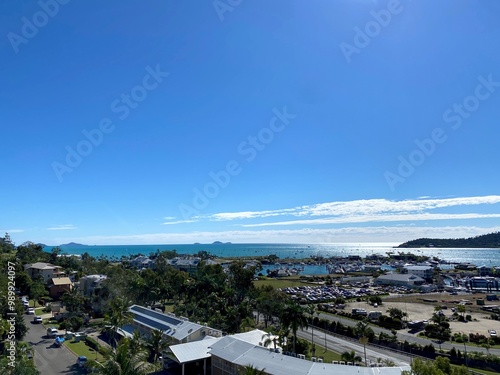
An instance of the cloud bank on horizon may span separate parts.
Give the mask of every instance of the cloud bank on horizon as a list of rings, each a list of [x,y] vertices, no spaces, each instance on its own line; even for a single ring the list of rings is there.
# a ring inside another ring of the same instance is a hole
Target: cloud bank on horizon
[[[378,242],[397,243],[421,237],[448,238],[466,237],[489,233],[500,230],[500,226],[490,220],[500,217],[495,211],[500,206],[500,195],[487,196],[433,198],[427,197],[397,201],[385,199],[375,199],[329,202],[279,209],[255,211],[224,212],[201,215],[188,220],[180,220],[173,216],[165,216],[163,224],[170,230],[156,233],[132,233],[125,235],[77,236],[58,237],[55,242],[60,243],[71,241],[95,244],[174,244],[200,242],[208,243],[215,241],[248,242],[309,243]],[[48,227],[46,231],[78,231],[79,227],[71,224]],[[199,230],[199,224],[206,226],[211,223],[217,223],[216,230]],[[5,231],[17,234],[25,230],[15,229]],[[460,224],[466,219],[469,225]]]

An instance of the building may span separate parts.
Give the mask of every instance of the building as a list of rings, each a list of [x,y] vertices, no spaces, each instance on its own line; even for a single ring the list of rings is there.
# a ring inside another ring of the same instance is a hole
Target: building
[[[107,275],[102,275],[97,274],[93,275],[88,275],[80,278],[79,281],[78,288],[85,296],[89,296],[93,293],[96,288],[100,286],[103,281],[107,279]]]
[[[429,282],[432,282],[433,277],[434,273],[434,269],[432,266],[416,265],[408,265],[403,268],[403,272],[406,273],[415,275],[420,277],[424,279]]]
[[[382,275],[375,279],[374,284],[377,285],[387,285],[402,286],[412,288],[420,286],[424,284],[425,280],[418,276],[411,274],[399,274],[391,273],[393,274]]]
[[[38,263],[28,264],[24,265],[24,269],[29,275],[33,280],[33,278],[42,277],[45,284],[47,284],[50,279],[60,277],[66,276],[63,270],[58,266],[48,263],[40,262],[36,262]]]
[[[124,336],[131,336],[136,329],[148,337],[151,331],[155,329],[164,332],[164,335],[171,339],[175,343],[184,343],[201,340],[206,336],[221,337],[223,332],[197,323],[191,322],[186,318],[181,317],[177,317],[173,314],[169,313],[166,314],[159,311],[137,305],[132,305],[128,310],[134,314],[133,322],[131,325],[127,325],[121,328]]]
[[[221,337],[218,338],[210,336],[206,336],[201,340],[183,344],[171,345],[165,357],[164,367],[168,367],[169,364],[176,364],[181,366],[181,374],[201,373],[206,374],[211,366],[211,356],[210,349]],[[230,336],[251,344],[262,346],[264,341],[262,341],[269,333],[256,329],[251,331],[243,333],[235,334]],[[280,347],[277,348],[281,351]]]
[[[263,369],[266,374],[275,375],[325,375],[329,374],[344,375],[357,375],[361,374],[370,375],[400,375],[403,370],[410,370],[410,366],[400,367],[379,367],[375,368],[354,366],[331,363],[325,363],[319,358],[313,357],[312,360],[290,356],[276,351],[272,348],[267,348],[247,342],[232,336],[226,336],[214,343],[210,348],[212,370],[211,375],[236,375],[242,373],[247,365],[259,369]]]
[[[147,256],[140,255],[135,258],[129,261],[130,265],[135,268],[140,269],[154,268],[155,264],[155,262]]]
[[[73,283],[69,277],[57,277],[49,280],[47,285],[49,292],[49,297],[56,299],[60,298],[64,293],[71,291],[73,287]]]

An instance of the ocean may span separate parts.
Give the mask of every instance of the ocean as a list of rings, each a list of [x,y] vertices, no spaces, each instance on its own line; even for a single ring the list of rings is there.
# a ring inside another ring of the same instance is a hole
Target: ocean
[[[218,243],[214,244],[129,245],[60,246],[63,254],[82,254],[86,252],[95,257],[104,256],[111,258],[118,258],[138,254],[148,255],[159,250],[175,250],[180,254],[194,254],[203,250],[218,257],[254,257],[274,254],[281,258],[294,258],[298,260],[315,256],[321,256],[326,257],[356,255],[363,257],[374,254],[381,254],[386,255],[387,252],[408,252],[431,257],[435,256],[446,261],[457,263],[467,262],[479,266],[500,266],[500,249],[479,248],[475,249],[426,248],[406,249],[393,248],[398,244],[390,243],[363,243],[357,244],[349,243],[327,244],[245,244]],[[43,249],[50,252],[52,246],[48,246]]]

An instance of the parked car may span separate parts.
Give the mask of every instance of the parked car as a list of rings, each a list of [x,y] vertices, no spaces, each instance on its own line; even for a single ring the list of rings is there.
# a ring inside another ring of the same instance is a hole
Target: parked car
[[[495,330],[490,330],[489,333],[490,337],[497,337],[497,334]]]
[[[77,359],[77,363],[79,367],[83,367],[86,363],[87,361],[87,357],[85,356],[79,356]]]
[[[33,319],[33,323],[37,324],[42,323],[42,319],[41,316],[34,316]]]
[[[30,307],[31,308],[27,308],[26,310],[26,314],[30,315],[34,315],[35,313],[35,309]]]
[[[50,337],[56,337],[58,333],[58,330],[56,328],[52,327],[51,327],[47,329],[47,336]]]

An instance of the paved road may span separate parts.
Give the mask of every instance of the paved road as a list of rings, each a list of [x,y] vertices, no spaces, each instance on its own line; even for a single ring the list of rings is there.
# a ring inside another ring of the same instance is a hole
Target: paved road
[[[42,324],[32,324],[33,315],[25,315],[25,321],[29,330],[24,340],[32,345],[35,351],[34,357],[36,366],[41,373],[41,375],[55,375],[59,374],[72,375],[83,374],[83,372],[76,364],[76,356],[65,347],[58,348],[53,345],[54,340],[46,337],[46,330]]]
[[[417,343],[421,345],[427,345],[432,343],[437,350],[440,347],[436,340],[431,340],[419,337],[401,329],[397,334],[398,339],[401,341],[407,341],[410,343]],[[339,316],[334,316],[330,314],[320,313],[318,318],[324,319],[338,321],[347,326],[356,326],[357,321]],[[454,343],[446,342],[441,344],[441,348],[444,350],[449,350],[453,347],[462,351],[464,350],[464,343]],[[466,344],[466,348],[467,352],[481,352],[486,354],[488,351],[484,348]],[[392,335],[390,330],[373,325],[369,325],[377,335],[382,332]],[[489,349],[489,354],[500,355],[500,349]]]
[[[390,360],[395,362],[396,366],[408,366],[411,362],[411,357],[380,348],[376,348],[366,345],[366,354],[368,365],[371,363],[377,363],[379,359],[383,360],[385,359]],[[354,350],[364,361],[364,350],[363,345],[357,342],[347,340],[326,334],[327,348],[338,353]],[[321,356],[322,349],[318,345],[325,347],[325,333],[314,329],[314,341],[316,344],[316,355]],[[311,341],[311,329],[303,330],[297,332],[298,337]]]

